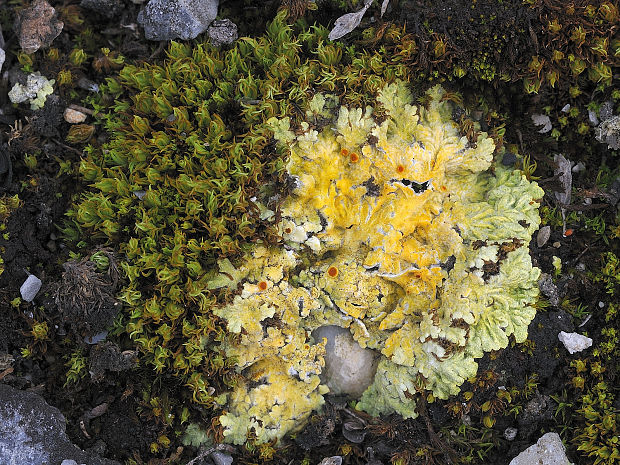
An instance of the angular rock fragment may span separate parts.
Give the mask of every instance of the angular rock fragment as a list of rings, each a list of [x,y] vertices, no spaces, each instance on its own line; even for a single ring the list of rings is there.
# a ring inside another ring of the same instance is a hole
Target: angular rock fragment
[[[137,19],[139,24],[144,28],[146,39],[156,41],[180,39],[189,40],[194,38],[206,30],[217,15],[218,5],[218,0],[152,0],[140,12]]]
[[[566,450],[558,434],[554,433],[547,433],[540,438],[537,443],[531,446],[521,453],[511,461],[509,465],[531,465],[535,464],[554,465],[572,465],[566,456],[565,451]]]
[[[23,300],[27,302],[31,302],[36,296],[40,289],[42,285],[42,281],[34,275],[29,275],[20,288],[20,293]]]
[[[580,352],[592,346],[593,340],[590,338],[577,333],[567,333],[562,331],[558,334],[558,338],[563,344],[570,354],[573,354],[577,352]]]
[[[21,11],[17,12],[14,27],[15,32],[18,38],[21,49],[25,52],[29,54],[33,53],[42,48],[49,46],[52,42],[62,31],[64,23],[59,20],[55,9],[45,0],[35,0],[30,6]]]

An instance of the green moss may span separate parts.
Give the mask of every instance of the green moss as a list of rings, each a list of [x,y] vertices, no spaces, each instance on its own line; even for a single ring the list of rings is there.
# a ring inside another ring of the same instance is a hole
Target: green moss
[[[3,237],[8,241],[8,233],[4,231],[6,231],[6,221],[13,211],[14,211],[22,205],[22,201],[20,200],[17,194],[13,196],[4,195],[0,196],[0,233],[7,235]],[[4,247],[0,247],[0,274],[4,273],[4,261],[2,258],[2,254],[5,252]]]
[[[75,349],[70,355],[66,357],[66,361],[65,366],[67,367],[66,380],[64,387],[77,383],[88,374],[87,365],[87,359],[84,355],[81,349]]]
[[[620,463],[620,446],[618,439],[620,432],[620,414],[614,406],[617,393],[617,374],[620,367],[620,329],[617,323],[617,304],[610,303],[605,316],[606,325],[601,334],[601,341],[593,351],[591,356],[586,359],[575,360],[571,365],[574,370],[573,385],[578,392],[575,412],[572,419],[576,427],[571,430],[572,441],[579,451],[597,464],[610,465]]]
[[[620,290],[620,275],[618,271],[618,260],[614,253],[607,252],[602,256],[601,271],[590,275],[594,282],[600,282],[608,295],[601,297],[603,305],[597,305],[592,313],[593,318],[600,319],[602,328],[600,334],[592,335],[596,342],[594,348],[570,362],[571,379],[565,392],[556,398],[559,403],[556,414],[565,437],[590,463],[608,465],[620,464],[620,453],[619,434],[620,414],[617,409],[618,383],[618,375],[620,371],[620,329],[616,296]]]

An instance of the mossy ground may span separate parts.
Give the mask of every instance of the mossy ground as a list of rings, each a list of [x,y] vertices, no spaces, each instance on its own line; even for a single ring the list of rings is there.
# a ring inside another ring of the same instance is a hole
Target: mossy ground
[[[413,83],[420,91],[430,82],[444,81],[445,86],[460,93],[470,116],[463,119],[463,131],[467,133],[474,118],[504,142],[511,152],[530,156],[516,161],[545,188],[543,222],[553,227],[550,240],[542,249],[533,244],[530,252],[544,273],[555,274],[551,259],[557,255],[564,265],[557,279],[561,299],[556,309],[541,299],[539,316],[532,322],[528,341],[482,358],[478,377],[463,387],[461,395],[448,401],[430,403],[417,420],[405,421],[397,417],[371,419],[350,409],[345,402],[334,400],[307,428],[277,452],[271,445],[235,449],[237,463],[317,463],[325,456],[344,455],[346,464],[366,463],[373,457],[387,463],[504,463],[547,431],[558,431],[567,445],[570,458],[578,464],[619,463],[614,453],[620,410],[617,300],[620,293],[620,257],[617,197],[620,156],[595,141],[587,112],[614,96],[612,87],[586,70],[579,73],[579,59],[592,69],[600,62],[618,74],[618,54],[612,38],[617,26],[617,4],[586,0],[575,3],[573,12],[552,3],[488,2],[454,3],[439,11],[429,2],[395,2],[383,22],[374,7],[366,15],[379,21],[344,38],[344,42],[369,52],[398,43],[411,54],[406,61]],[[12,159],[13,180],[0,193],[19,196],[23,204],[6,219],[0,235],[0,252],[6,270],[0,277],[0,352],[13,355],[12,371],[0,372],[0,381],[21,388],[38,387],[49,402],[64,411],[72,441],[86,449],[101,439],[108,445],[105,455],[129,463],[185,463],[197,454],[194,448],[181,445],[180,436],[189,422],[199,422],[219,440],[213,413],[192,405],[180,380],[142,364],[132,370],[94,381],[78,363],[92,351],[74,330],[61,334],[62,317],[45,287],[33,306],[16,300],[27,269],[47,282],[54,282],[72,253],[87,255],[91,244],[86,236],[64,246],[58,229],[74,195],[88,188],[77,176],[80,157],[85,144],[102,145],[110,136],[90,119],[85,126],[73,130],[60,116],[66,103],[89,105],[88,92],[77,85],[81,77],[99,83],[118,72],[121,54],[127,62],[164,59],[165,48],[147,42],[130,28],[121,28],[119,18],[108,22],[81,9],[77,1],[53,2],[66,26],[51,48],[25,57],[10,34],[15,9],[25,6],[21,0],[13,0],[0,15],[0,23],[5,34],[7,58],[3,69],[39,70],[44,76],[57,79],[59,100],[34,115],[26,106],[13,107],[7,100],[8,79],[0,79],[0,150]],[[573,234],[564,236],[554,192],[560,189],[552,154],[559,152],[575,163],[582,161],[587,169],[573,175],[573,205],[591,206],[567,211],[567,226]],[[222,12],[239,24],[242,35],[262,36],[267,24],[244,19],[256,17],[256,7],[248,1],[225,2]],[[579,327],[577,331],[595,339],[593,348],[570,357],[551,333]],[[325,3],[301,18],[301,24],[330,23],[342,12],[343,5]],[[557,131],[543,136],[531,123],[531,113],[548,113]],[[360,421],[366,432],[362,442],[350,441],[342,433],[343,423]],[[86,425],[86,435],[80,425],[83,415],[106,401],[109,405],[107,412]],[[136,347],[119,324],[109,337],[127,351]],[[540,394],[549,400],[538,416],[527,417],[528,404]],[[279,5],[274,2],[263,2],[259,17],[272,18]],[[138,7],[128,2],[122,24],[134,23]],[[502,438],[506,427],[516,427],[521,431],[513,443]],[[575,59],[554,65],[554,49]],[[503,54],[487,56],[495,41],[503,41]],[[595,47],[608,36],[607,55]],[[567,318],[566,329],[552,319],[559,314]],[[460,76],[462,66],[472,67],[474,76]],[[572,31],[582,25],[586,38],[581,44],[580,33]],[[567,114],[561,111],[568,102],[574,110]],[[557,68],[559,78],[553,87],[550,83]],[[495,30],[512,32],[505,40]],[[69,369],[73,368],[72,382],[66,384]],[[555,19],[564,29],[556,32]]]

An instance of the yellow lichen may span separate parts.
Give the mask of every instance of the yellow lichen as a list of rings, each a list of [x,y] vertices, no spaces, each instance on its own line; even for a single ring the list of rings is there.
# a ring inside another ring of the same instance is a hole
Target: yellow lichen
[[[494,142],[483,132],[472,145],[452,120],[452,104],[441,100],[444,92],[439,86],[430,90],[427,107],[414,107],[408,87],[403,82],[384,87],[377,99],[382,117],[378,122],[371,108],[341,108],[332,124],[319,131],[302,124],[303,133],[295,137],[288,120],[271,122],[277,137],[291,149],[287,170],[296,185],[281,209],[283,248],[256,248],[239,270],[232,271],[230,262],[220,263],[222,274],[213,280],[214,287],[242,285],[242,293],[216,313],[228,321],[229,330],[241,334],[240,342],[227,347],[227,354],[236,357],[247,379],[259,384],[253,388],[241,384],[229,398],[230,411],[223,417],[226,437],[240,443],[252,428],[260,440],[279,438],[321,404],[321,388],[316,381],[323,365],[324,341],[311,341],[310,332],[323,324],[348,328],[359,345],[376,350],[381,356],[374,382],[365,392],[358,406],[372,414],[396,412],[408,417],[416,416],[414,393],[420,386],[442,399],[457,393],[462,382],[476,373],[476,359],[488,351],[506,347],[511,334],[519,342],[526,338],[528,324],[533,317],[539,270],[532,267],[526,246],[539,223],[537,199],[542,198],[542,190],[518,172],[493,164]],[[306,116],[325,115],[325,99],[315,99]],[[299,403],[299,410],[285,410],[286,403]],[[280,421],[280,427],[267,427]]]

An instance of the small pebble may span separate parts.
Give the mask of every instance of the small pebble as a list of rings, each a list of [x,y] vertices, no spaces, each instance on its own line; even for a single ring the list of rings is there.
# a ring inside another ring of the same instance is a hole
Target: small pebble
[[[599,302],[598,304],[599,308],[604,308],[605,305],[604,302],[600,301]]]
[[[571,105],[569,104],[567,104],[560,110],[564,113],[568,113],[571,107]]]
[[[538,232],[537,237],[537,245],[540,249],[541,248],[546,244],[549,239],[551,230],[550,226],[546,226],[542,227]]]
[[[558,334],[558,338],[563,344],[570,354],[573,354],[577,352],[580,352],[592,346],[593,340],[590,338],[577,333],[567,333],[562,331]]]
[[[513,441],[516,437],[518,432],[517,428],[509,427],[505,429],[503,434],[504,438],[508,441]]]
[[[27,302],[32,302],[41,288],[42,284],[42,281],[34,275],[29,275],[20,288],[20,293],[23,300]]]
[[[561,246],[561,243],[558,241],[557,241],[553,243],[552,246],[557,249],[558,248],[562,247]]]
[[[566,449],[560,437],[557,433],[546,433],[534,444],[522,452],[510,461],[509,465],[569,465],[571,464],[566,455]]]
[[[552,130],[552,124],[550,119],[548,115],[538,114],[532,114],[531,117],[533,124],[538,127],[543,127],[537,132],[544,134]]]
[[[64,117],[65,121],[71,124],[75,124],[84,122],[86,119],[87,115],[79,111],[70,108],[66,108],[64,112]]]

